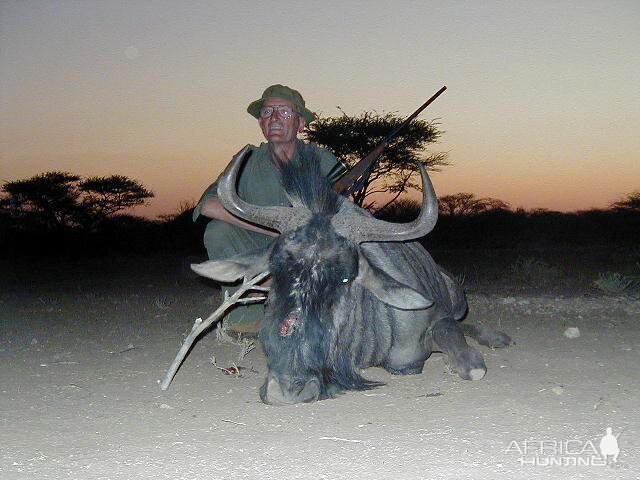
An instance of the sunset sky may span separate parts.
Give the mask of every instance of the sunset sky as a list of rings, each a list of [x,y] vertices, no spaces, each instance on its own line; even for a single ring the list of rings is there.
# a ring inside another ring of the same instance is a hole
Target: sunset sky
[[[1,129],[0,136],[0,181],[16,180],[51,170],[63,170],[86,176],[120,174],[137,179],[157,194],[150,206],[135,211],[148,217],[175,211],[181,201],[196,200],[241,146],[262,141],[257,122],[245,110],[269,84],[282,83],[300,90],[312,110],[330,116],[339,114],[338,106],[350,115],[372,110],[408,115],[444,84],[448,90],[419,117],[438,120],[445,134],[432,151],[447,151],[453,165],[431,175],[438,195],[465,192],[502,199],[513,206],[568,211],[605,206],[640,187],[640,0],[384,1],[169,1],[153,0],[53,1],[1,1],[0,6]]]

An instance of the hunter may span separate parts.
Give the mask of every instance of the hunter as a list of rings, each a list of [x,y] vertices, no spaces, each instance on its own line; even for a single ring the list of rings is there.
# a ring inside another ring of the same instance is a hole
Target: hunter
[[[301,161],[312,156],[319,157],[322,172],[333,182],[347,169],[329,151],[312,143],[306,143],[297,138],[306,126],[316,119],[316,115],[306,108],[304,99],[299,92],[284,85],[276,84],[267,88],[259,99],[249,104],[247,112],[257,119],[260,128],[266,140],[257,147],[250,144],[244,167],[238,180],[237,191],[241,198],[250,203],[265,206],[290,206],[280,182],[278,163],[292,161]],[[194,221],[201,215],[211,218],[204,233],[204,244],[210,260],[225,259],[235,255],[267,246],[278,233],[247,222],[229,213],[223,206],[217,196],[217,179],[203,194],[194,211]],[[263,305],[253,304],[234,308],[225,317],[226,330],[242,334],[252,334],[258,330],[262,319]],[[226,288],[231,291],[233,287]]]

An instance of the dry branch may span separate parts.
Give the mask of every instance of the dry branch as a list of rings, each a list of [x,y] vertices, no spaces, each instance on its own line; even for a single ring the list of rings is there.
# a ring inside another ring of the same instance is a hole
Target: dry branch
[[[244,278],[241,286],[231,295],[225,292],[225,297],[223,302],[204,322],[201,318],[197,318],[189,334],[186,338],[171,365],[164,379],[160,385],[161,390],[167,390],[178,369],[195,341],[201,333],[214,323],[218,321],[230,307],[236,304],[245,304],[256,303],[265,300],[266,296],[240,298],[248,291],[253,291],[268,292],[270,288],[261,286],[258,284],[269,275],[269,272],[263,272],[250,279]]]

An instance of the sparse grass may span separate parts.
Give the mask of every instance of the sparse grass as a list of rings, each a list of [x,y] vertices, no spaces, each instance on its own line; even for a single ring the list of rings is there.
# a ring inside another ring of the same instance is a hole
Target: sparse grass
[[[617,272],[600,273],[598,279],[594,280],[592,284],[594,287],[607,294],[610,295],[640,296],[640,275],[627,275]]]
[[[517,281],[523,282],[529,285],[544,285],[555,282],[561,278],[563,274],[561,269],[533,257],[518,257],[516,261],[509,266],[509,271],[512,278]]]
[[[58,306],[60,302],[60,299],[55,297],[45,296],[41,296],[37,298],[39,299],[38,300],[42,305],[50,307],[54,306]]]
[[[253,338],[248,338],[240,334],[235,334],[237,333],[230,334],[225,325],[225,321],[219,323],[215,330],[217,342],[227,343],[239,346],[240,350],[238,354],[238,362],[242,361],[251,351],[255,349],[257,340]]]
[[[238,357],[238,361],[240,361],[244,359],[251,351],[255,349],[256,345],[256,340],[247,338],[243,338],[241,341],[241,348]]]
[[[154,298],[154,303],[157,308],[161,310],[165,310],[169,309],[172,304],[176,301],[175,298],[168,296],[158,296]]]

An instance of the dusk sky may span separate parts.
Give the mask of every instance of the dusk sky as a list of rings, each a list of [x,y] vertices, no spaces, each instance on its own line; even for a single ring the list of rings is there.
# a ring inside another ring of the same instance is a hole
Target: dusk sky
[[[15,180],[56,169],[86,176],[120,174],[137,179],[157,194],[149,206],[134,213],[151,217],[175,211],[181,201],[195,200],[243,145],[263,141],[257,123],[245,109],[270,84],[283,83],[301,91],[309,108],[324,115],[357,114],[370,110],[408,115],[444,84],[449,89],[419,117],[426,120],[438,119],[444,135],[430,152],[446,151],[453,165],[431,175],[438,195],[465,192],[507,200],[513,207],[542,208],[565,211],[604,207],[640,187],[640,1],[543,0],[475,1],[159,1],[51,1],[0,1],[1,130],[0,135],[0,182]]]

